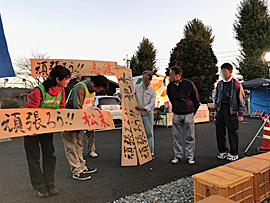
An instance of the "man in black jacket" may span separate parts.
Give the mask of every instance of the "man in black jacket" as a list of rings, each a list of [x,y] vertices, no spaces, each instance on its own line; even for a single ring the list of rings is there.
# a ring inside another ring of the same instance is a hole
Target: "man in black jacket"
[[[171,162],[175,164],[181,160],[185,154],[189,164],[194,164],[195,138],[194,120],[194,116],[199,108],[199,95],[196,87],[193,82],[182,77],[182,70],[180,66],[175,66],[170,69],[170,82],[167,88],[167,94],[172,105],[173,117],[172,133],[174,138],[173,145],[175,157]]]

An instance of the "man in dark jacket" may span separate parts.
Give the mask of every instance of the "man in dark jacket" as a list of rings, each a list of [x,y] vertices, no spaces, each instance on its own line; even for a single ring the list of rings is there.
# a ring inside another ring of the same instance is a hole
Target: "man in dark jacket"
[[[173,116],[173,120],[172,131],[174,140],[173,141],[173,145],[175,157],[171,162],[175,164],[181,160],[185,154],[189,164],[194,164],[195,138],[194,117],[199,107],[199,95],[197,89],[192,81],[186,79],[182,77],[182,70],[179,66],[175,66],[170,69],[170,82],[167,88],[167,94],[172,105]]]
[[[217,112],[216,119],[216,133],[218,149],[220,153],[218,156],[219,159],[227,159],[231,161],[234,161],[238,159],[238,135],[237,131],[239,127],[239,122],[243,122],[243,114],[245,107],[244,97],[245,97],[244,91],[242,86],[239,81],[235,80],[232,76],[233,67],[230,63],[226,63],[221,66],[221,72],[223,79],[219,81],[216,88],[215,99],[215,108]],[[229,153],[226,144],[226,128],[227,130],[229,139],[230,147],[230,151]]]

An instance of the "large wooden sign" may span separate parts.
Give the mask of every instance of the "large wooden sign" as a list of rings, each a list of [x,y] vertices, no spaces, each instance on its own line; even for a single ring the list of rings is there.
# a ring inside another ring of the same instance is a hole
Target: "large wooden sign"
[[[80,74],[84,76],[99,75],[106,75],[111,76],[115,75],[114,72],[114,68],[115,68],[117,64],[116,62],[104,61],[83,60],[63,59],[30,59],[31,67],[31,76],[35,77],[38,76],[47,76],[52,69],[53,68],[57,65],[62,65],[70,70],[73,77],[74,75]]]
[[[124,103],[125,110],[127,114],[128,119],[132,133],[134,141],[135,141],[136,150],[138,158],[140,165],[141,165],[148,162],[152,160],[150,149],[145,131],[144,125],[142,121],[141,115],[139,111],[134,108],[137,104],[137,103],[134,92],[131,69],[126,69],[128,68],[124,67],[117,66],[115,69],[115,73],[118,80],[119,86],[122,93],[122,103]]]
[[[0,139],[5,138],[16,137],[36,134],[53,132],[64,131],[78,130],[99,129],[110,129],[115,128],[114,124],[109,111],[88,110],[76,109],[41,109],[43,108],[35,109],[28,108],[22,109],[19,108],[15,109],[2,109],[0,112]]]
[[[62,65],[70,70],[73,76],[79,74],[87,76],[98,75],[116,76],[118,80],[119,85],[122,95],[123,112],[122,123],[122,147],[121,166],[136,166],[139,159],[139,164],[141,165],[148,162],[152,160],[152,158],[147,138],[142,120],[141,115],[139,111],[134,108],[137,104],[134,92],[131,69],[125,67],[117,66],[116,62],[101,61],[83,60],[57,59],[31,59],[31,66],[32,76],[47,76],[52,69],[58,64]],[[102,129],[95,125],[93,128],[87,128],[90,129]],[[84,127],[78,124],[79,127]],[[25,117],[22,119],[26,119]]]
[[[137,166],[137,157],[136,148],[131,129],[129,120],[126,113],[124,104],[122,103],[122,144],[122,151],[121,162],[121,166]]]

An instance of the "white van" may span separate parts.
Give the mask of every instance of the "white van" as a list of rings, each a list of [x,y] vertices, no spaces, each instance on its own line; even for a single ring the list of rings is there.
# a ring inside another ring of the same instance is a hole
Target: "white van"
[[[95,96],[94,102],[94,106],[99,108],[100,110],[109,111],[110,111],[111,114],[114,121],[118,122],[122,121],[122,107],[120,99],[116,96]]]

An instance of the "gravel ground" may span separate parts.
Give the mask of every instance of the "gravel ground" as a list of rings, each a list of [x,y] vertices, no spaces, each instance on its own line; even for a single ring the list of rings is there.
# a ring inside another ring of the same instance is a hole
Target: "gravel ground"
[[[193,181],[192,177],[185,177],[169,183],[164,185],[162,185],[147,191],[139,194],[135,194],[121,198],[118,200],[114,201],[114,203],[129,203],[133,202],[148,203],[156,202],[173,203],[189,203],[194,202],[193,191]]]
[[[159,186],[150,190],[143,192],[139,194],[135,194],[121,198],[120,199],[113,202],[114,203],[154,203],[158,202],[167,203],[189,203],[194,202],[193,189],[193,179],[190,177],[187,177],[179,179],[177,181],[173,181],[167,184]],[[268,198],[261,203],[270,203],[270,198]]]

